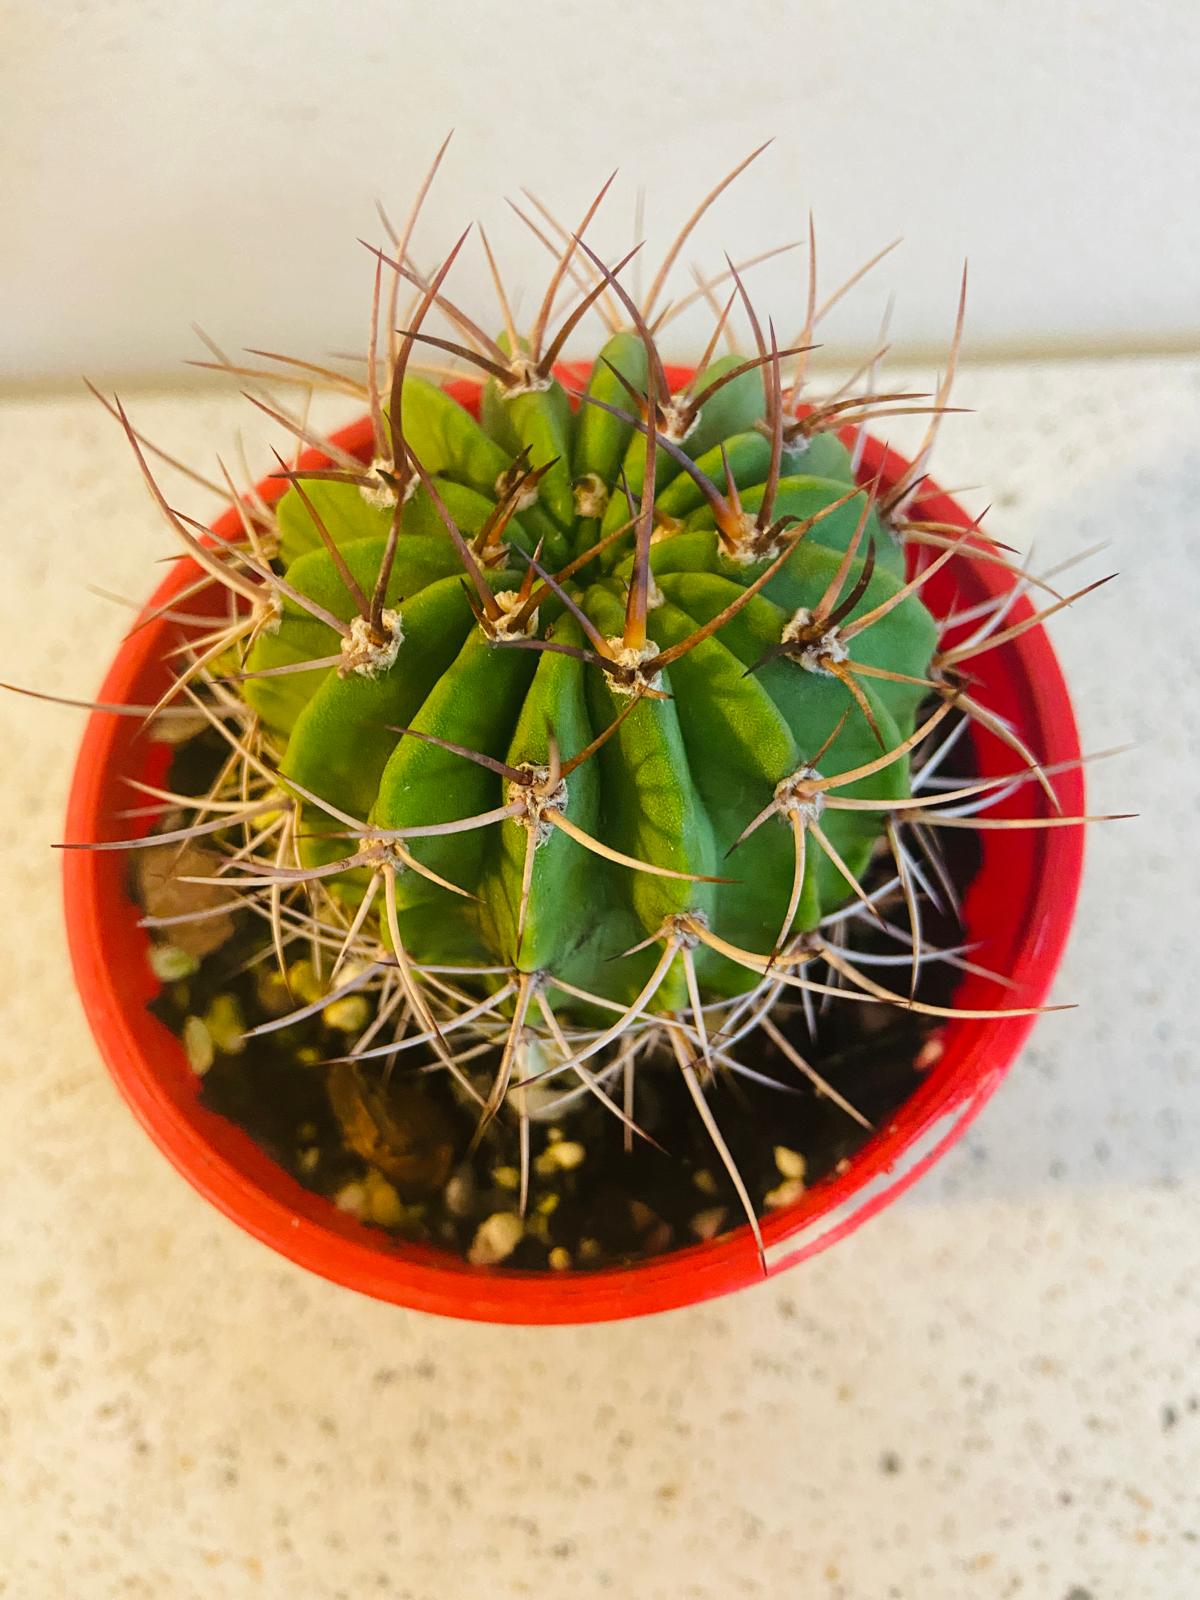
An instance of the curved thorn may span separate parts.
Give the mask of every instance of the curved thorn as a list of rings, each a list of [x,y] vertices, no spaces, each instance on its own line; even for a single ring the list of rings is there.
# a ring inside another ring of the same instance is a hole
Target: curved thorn
[[[704,198],[689,217],[669,248],[647,294],[642,310],[643,317],[649,322],[656,301],[675,262],[691,234],[707,212],[724,191],[773,141],[767,140],[736,165]]]
[[[599,841],[569,821],[563,813],[551,806],[542,812],[543,819],[589,850],[617,864],[657,876],[682,881],[726,884],[738,881],[732,879],[684,872],[659,866],[621,852]]]

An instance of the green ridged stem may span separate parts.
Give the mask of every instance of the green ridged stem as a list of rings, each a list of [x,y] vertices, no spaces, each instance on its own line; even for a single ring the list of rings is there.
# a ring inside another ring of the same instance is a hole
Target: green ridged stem
[[[578,1009],[554,979],[627,1003],[659,960],[659,945],[624,956],[678,914],[699,913],[722,940],[768,955],[779,936],[792,882],[795,842],[786,819],[773,815],[730,855],[735,839],[827,741],[820,772],[832,776],[873,761],[912,733],[923,684],[870,677],[855,680],[873,715],[868,721],[840,679],[779,654],[756,668],[798,610],[821,602],[863,517],[861,495],[814,523],[759,594],[662,672],[663,697],[634,704],[594,662],[490,639],[473,616],[471,583],[428,489],[421,487],[399,509],[399,539],[385,599],[403,631],[393,664],[373,675],[330,668],[244,681],[244,693],[282,750],[281,774],[373,830],[403,829],[468,818],[508,803],[510,780],[430,741],[390,731],[406,727],[524,770],[549,766],[552,738],[566,763],[626,713],[602,747],[566,778],[566,821],[609,848],[657,867],[723,883],[659,876],[603,859],[549,824],[535,849],[522,939],[517,939],[530,830],[520,818],[405,844],[418,861],[474,898],[456,896],[410,868],[397,872],[398,929],[413,962],[462,961],[546,974],[547,995]],[[645,474],[645,433],[599,406],[573,406],[560,384],[511,396],[491,381],[483,386],[480,422],[431,383],[408,377],[403,390],[403,436],[468,542],[494,509],[501,480],[523,448],[533,469],[557,458],[538,484],[538,498],[506,524],[499,564],[483,574],[493,594],[519,589],[533,551],[551,573],[631,520],[624,482],[637,502]],[[661,650],[681,643],[734,602],[767,565],[728,556],[701,488],[662,450],[658,451],[649,638]],[[724,494],[722,444],[745,511],[757,512],[772,458],[760,370],[730,381],[707,401],[681,447]],[[347,483],[310,481],[304,490],[366,594],[373,592],[393,513]],[[291,487],[278,505],[282,558],[290,585],[348,624],[355,605],[297,490]],[[837,438],[821,435],[786,450],[771,517],[812,518],[848,494],[851,457]],[[936,642],[936,625],[915,594],[852,640],[851,660],[906,679],[924,680]],[[564,584],[568,595],[605,640],[622,635],[635,541],[632,527]],[[249,673],[338,654],[339,635],[288,599],[276,627],[259,635],[248,660]],[[894,596],[904,582],[903,550],[871,511],[840,592],[853,590],[873,545],[875,570],[844,625]],[[608,341],[589,376],[587,394],[622,410],[632,403],[611,366],[643,392],[647,365],[643,341],[624,332]],[[881,835],[881,814],[828,808],[820,823],[852,874],[861,875]],[[808,930],[852,893],[842,873],[811,846],[793,931]],[[754,984],[753,974],[701,945],[693,955],[705,997],[734,995]],[[319,809],[306,804],[305,859],[332,861],[356,848]],[[591,641],[560,599],[541,604],[536,637],[590,652]],[[909,793],[906,757],[838,791],[848,796],[893,801]],[[675,970],[653,1003],[658,1011],[688,1003]],[[331,885],[352,902],[369,874],[363,868]],[[609,498],[602,514],[578,498],[599,479]],[[693,383],[694,394],[735,363],[722,357]]]

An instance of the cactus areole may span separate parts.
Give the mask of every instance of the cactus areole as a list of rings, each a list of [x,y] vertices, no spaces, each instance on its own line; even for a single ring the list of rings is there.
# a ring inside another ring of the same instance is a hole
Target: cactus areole
[[[740,1265],[697,1293],[754,1277],[769,1241],[733,1165],[706,1092],[760,1025],[836,994],[862,1006],[914,1005],[921,943],[914,906],[931,871],[909,833],[971,823],[1020,788],[1032,828],[1055,804],[1070,822],[1082,796],[1074,767],[1055,788],[1038,762],[1078,755],[1061,682],[1043,639],[1042,687],[1066,721],[1058,749],[1031,751],[1008,705],[990,709],[973,670],[988,633],[948,629],[931,600],[954,571],[969,572],[995,643],[1033,615],[1023,600],[1006,616],[1013,578],[995,544],[947,501],[931,502],[921,476],[947,392],[814,400],[806,386],[815,312],[782,350],[731,268],[712,338],[696,370],[667,369],[660,353],[661,283],[637,303],[615,269],[569,235],[534,323],[519,334],[502,290],[505,331],[492,340],[449,300],[445,282],[462,242],[428,278],[413,267],[404,238],[379,255],[360,449],[314,433],[298,409],[274,411],[312,451],[280,466],[266,493],[239,494],[214,543],[163,499],[150,473],[151,448],[113,402],[164,513],[196,562],[191,593],[231,597],[190,642],[157,710],[203,715],[229,744],[220,786],[186,806],[177,834],[221,856],[216,875],[261,914],[265,957],[306,929],[324,955],[324,1004],[349,991],[373,996],[376,1034],[354,1057],[362,1070],[417,1044],[473,1098],[480,1127],[503,1115],[525,1124],[534,1094],[585,1092],[639,1133],[629,1068],[679,1072],[746,1207],[742,1231],[696,1250],[732,1250]],[[498,1289],[460,1307],[412,1284],[439,1268],[418,1259],[402,1288],[317,1258],[297,1237],[281,1246],[334,1276],[409,1303],[513,1319],[623,1314],[692,1297],[671,1291],[633,1304],[575,1287],[559,1311],[519,1306]],[[1039,1004],[1056,951],[1015,995],[968,978],[988,1004],[943,1011],[952,1029],[983,1023],[1015,1042]],[[931,436],[912,467],[864,454],[866,419],[920,398],[931,414]],[[863,966],[830,924],[846,908],[896,925],[913,979]],[[912,777],[924,752],[964,717],[982,751],[977,782],[925,790]],[[473,362],[479,382],[446,386],[418,366],[433,350]],[[560,364],[563,342],[599,314],[607,325],[590,362]],[[746,346],[718,355],[737,313]],[[71,856],[77,892],[99,857]],[[76,828],[105,826],[77,797]],[[887,889],[871,889],[870,868],[889,861]],[[150,1094],[132,1095],[153,1126]]]

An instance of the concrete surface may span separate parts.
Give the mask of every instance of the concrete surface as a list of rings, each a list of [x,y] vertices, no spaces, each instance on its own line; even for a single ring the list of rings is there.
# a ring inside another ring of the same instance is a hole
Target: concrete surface
[[[1049,565],[1104,539],[1079,580],[1119,566],[1122,578],[1053,625],[1092,750],[1136,739],[1137,750],[1094,769],[1093,806],[1141,813],[1140,820],[1094,829],[1079,921],[1057,992],[1080,1009],[1048,1018],[965,1144],[898,1206],[813,1264],[731,1300],[637,1324],[528,1332],[452,1324],[370,1303],[291,1268],[217,1216],[174,1175],[133,1123],[104,1073],[69,983],[53,853],[80,721],[75,713],[0,697],[0,872],[6,911],[0,930],[0,1588],[5,1600],[302,1596],[307,1600],[453,1600],[475,1595],[672,1600],[1191,1600],[1200,1590],[1200,1071],[1187,995],[1196,996],[1200,542],[1200,365],[1125,361],[967,369],[959,397],[982,413],[950,423],[936,466],[946,484],[987,484],[992,529]],[[86,584],[143,596],[168,546],[114,425],[75,392],[4,405],[0,675],[64,693],[93,693],[125,619]],[[226,442],[243,406],[210,393],[128,396],[150,435],[200,461]]]

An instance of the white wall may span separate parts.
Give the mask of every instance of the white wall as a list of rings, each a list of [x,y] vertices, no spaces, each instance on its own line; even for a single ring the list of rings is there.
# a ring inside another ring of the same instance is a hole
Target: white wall
[[[399,210],[444,131],[458,129],[421,236],[424,261],[434,261],[466,221],[481,217],[515,263],[514,277],[535,283],[544,268],[500,199],[528,182],[571,215],[618,162],[623,170],[600,241],[613,249],[628,236],[637,183],[647,184],[659,241],[713,179],[765,136],[779,139],[704,230],[704,262],[799,235],[813,206],[830,278],[902,231],[907,244],[827,333],[835,345],[861,345],[873,335],[888,288],[898,290],[897,337],[912,348],[946,337],[962,255],[972,259],[972,345],[1190,342],[1200,323],[1200,9],[1195,0],[917,0],[511,0],[506,4],[364,0],[108,0],[8,0],[0,19],[0,377],[164,372],[193,350],[187,324],[196,318],[232,345],[260,342],[311,353],[359,342],[371,267],[354,237],[380,238],[373,198]],[[787,336],[800,300],[799,258],[759,278]],[[493,319],[477,252],[456,271],[460,297]]]

